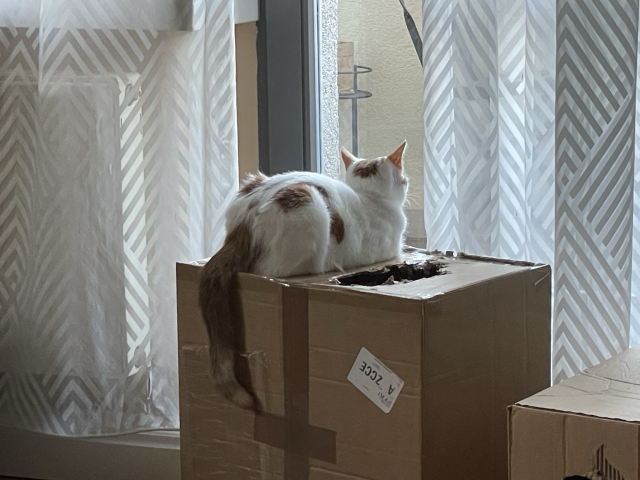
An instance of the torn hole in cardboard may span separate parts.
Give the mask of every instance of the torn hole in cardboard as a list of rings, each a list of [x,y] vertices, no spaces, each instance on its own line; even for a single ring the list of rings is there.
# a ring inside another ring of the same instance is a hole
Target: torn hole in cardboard
[[[446,273],[443,269],[444,264],[440,262],[431,260],[427,260],[419,263],[403,263],[390,265],[377,269],[367,270],[340,276],[334,278],[333,282],[344,286],[355,285],[368,286],[389,285],[397,283],[406,283],[417,280],[428,278]]]

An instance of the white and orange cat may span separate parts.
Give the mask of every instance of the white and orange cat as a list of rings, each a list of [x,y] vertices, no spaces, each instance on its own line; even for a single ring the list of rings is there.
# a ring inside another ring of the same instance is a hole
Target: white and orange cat
[[[406,221],[403,209],[409,184],[402,169],[406,141],[390,155],[370,160],[358,159],[342,148],[341,154],[346,170],[345,181],[310,172],[294,172],[267,177],[261,174],[247,178],[226,212],[226,238],[223,246],[204,266],[200,279],[199,298],[202,315],[208,330],[213,380],[220,392],[231,401],[245,408],[259,410],[259,404],[251,389],[238,373],[238,356],[243,350],[242,320],[238,297],[238,271],[270,277],[283,277],[343,270],[396,258],[401,252]]]

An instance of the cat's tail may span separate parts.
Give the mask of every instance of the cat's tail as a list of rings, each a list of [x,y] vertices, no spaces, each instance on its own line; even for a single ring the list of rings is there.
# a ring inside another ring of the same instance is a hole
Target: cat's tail
[[[217,389],[227,399],[241,407],[258,411],[261,407],[251,385],[246,359],[239,362],[238,357],[244,350],[244,337],[242,311],[239,296],[238,272],[249,272],[258,255],[252,249],[251,233],[247,225],[241,224],[228,233],[223,246],[206,264],[201,273],[199,287],[199,300],[202,316],[208,331],[210,347],[211,373]]]

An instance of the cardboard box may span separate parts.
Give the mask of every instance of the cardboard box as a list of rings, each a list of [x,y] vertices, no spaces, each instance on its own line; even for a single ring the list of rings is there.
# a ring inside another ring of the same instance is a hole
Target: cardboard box
[[[217,394],[209,377],[207,338],[197,305],[197,284],[202,264],[177,264],[182,479],[391,480],[507,478],[507,406],[550,385],[550,270],[547,266],[461,256],[426,255],[416,250],[406,254],[404,260],[415,263],[427,258],[445,263],[445,274],[406,283],[376,286],[338,286],[327,276],[274,280],[246,274],[239,275],[244,312],[247,358],[254,387],[267,413],[257,416],[234,406]],[[382,377],[385,392],[372,385],[368,396],[347,379],[378,382],[376,374]],[[375,357],[354,362],[366,350]],[[391,403],[401,384],[400,394]]]
[[[611,480],[640,480],[640,347],[635,347],[603,363],[520,402],[510,408],[510,480],[561,480],[569,477]]]

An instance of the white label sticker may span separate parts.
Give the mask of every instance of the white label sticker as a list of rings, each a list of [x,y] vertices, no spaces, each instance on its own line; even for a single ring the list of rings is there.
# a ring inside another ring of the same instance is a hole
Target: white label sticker
[[[355,386],[381,409],[386,413],[390,411],[403,386],[404,382],[378,359],[369,352],[366,348],[362,347],[355,361],[347,378]]]

